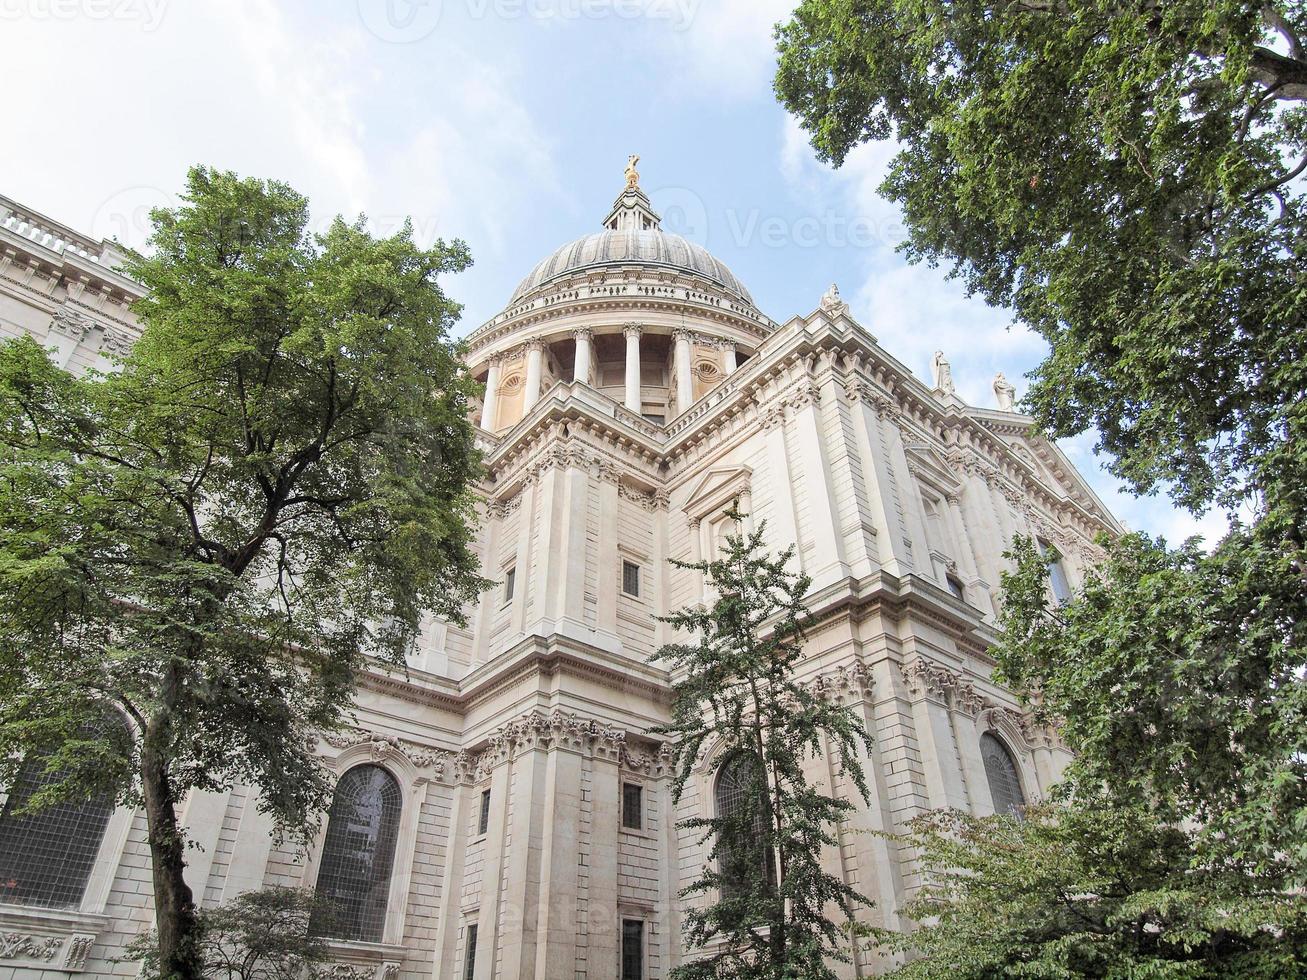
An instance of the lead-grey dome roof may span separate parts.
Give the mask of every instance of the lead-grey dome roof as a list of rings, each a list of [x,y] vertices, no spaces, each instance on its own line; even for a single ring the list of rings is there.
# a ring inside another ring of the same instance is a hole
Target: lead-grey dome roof
[[[656,228],[641,230],[627,229],[606,229],[583,237],[560,247],[539,263],[515,290],[509,305],[515,304],[537,288],[553,279],[582,270],[613,265],[637,264],[691,272],[708,279],[748,305],[753,306],[752,297],[727,266],[701,246],[679,235]]]

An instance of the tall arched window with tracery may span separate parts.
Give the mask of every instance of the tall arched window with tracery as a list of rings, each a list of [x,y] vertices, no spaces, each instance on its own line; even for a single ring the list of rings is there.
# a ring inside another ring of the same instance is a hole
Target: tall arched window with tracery
[[[315,891],[322,904],[311,925],[315,934],[350,940],[380,942],[383,935],[402,804],[402,794],[397,780],[381,766],[366,764],[349,769],[338,782],[329,814]]]
[[[27,813],[22,811],[37,793],[58,781],[59,772],[47,770],[48,755],[31,754],[24,760],[9,788],[0,818],[0,902],[51,908],[75,908],[80,906],[114,807],[113,794],[102,793],[87,799],[62,802]],[[102,724],[121,727],[123,738],[129,740],[131,735],[121,717],[113,713]]]
[[[1009,749],[997,736],[987,732],[981,735],[981,753],[992,800],[996,813],[1020,817],[1026,802],[1022,788],[1016,763]]]
[[[769,884],[776,885],[775,857],[771,848],[765,846],[768,822],[765,772],[756,753],[742,750],[732,753],[719,767],[715,790],[716,815],[720,819],[737,819],[749,821],[754,830],[751,846],[740,848],[718,847],[719,871],[723,877],[723,892],[728,895],[743,890],[744,883],[759,869],[764,869]]]

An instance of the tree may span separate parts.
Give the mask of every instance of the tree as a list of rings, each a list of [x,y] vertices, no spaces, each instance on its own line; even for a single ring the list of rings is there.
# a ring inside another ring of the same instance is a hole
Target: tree
[[[194,901],[183,875],[186,853],[176,807],[186,792],[246,783],[260,787],[260,804],[290,836],[304,839],[328,799],[328,782],[310,747],[318,731],[338,726],[363,666],[402,667],[424,609],[453,619],[482,586],[469,545],[473,508],[469,486],[479,466],[467,417],[473,386],[446,337],[459,308],[442,294],[435,279],[469,263],[461,242],[418,249],[407,227],[391,238],[373,238],[362,223],[337,220],[320,237],[307,234],[307,202],[287,186],[199,168],[190,171],[183,205],[154,212],[153,254],[134,258],[127,271],[149,291],[136,307],[144,333],[117,373],[78,378],[56,368],[31,339],[0,346],[0,658],[0,776],[11,776],[24,753],[49,753],[47,801],[110,791],[120,800],[143,803],[148,825],[161,972],[185,980],[201,976]],[[131,747],[76,738],[110,704],[130,718],[138,734]]]
[[[811,580],[785,570],[794,547],[772,558],[763,547],[764,527],[744,529],[745,516],[734,505],[725,515],[740,530],[727,535],[718,558],[676,566],[702,573],[716,598],[709,607],[691,606],[664,619],[696,642],[666,644],[656,656],[669,664],[673,679],[672,723],[660,731],[673,738],[673,800],[678,803],[697,768],[711,757],[719,763],[718,779],[730,779],[734,806],[713,815],[686,819],[681,826],[702,832],[701,844],[711,842],[703,871],[680,895],[704,898],[685,912],[687,946],[717,945],[711,953],[673,970],[674,980],[705,978],[834,978],[826,960],[847,961],[838,926],[827,915],[837,909],[852,930],[856,908],[869,902],[821,866],[821,850],[837,846],[832,828],[855,808],[851,801],[825,792],[804,772],[807,760],[832,756],[841,772],[867,803],[868,792],[859,752],[870,752],[871,736],[850,710],[815,695],[795,679],[808,617],[803,602]]]
[[[1179,502],[1200,509],[1215,499],[1235,505],[1254,492],[1288,545],[1301,550],[1307,419],[1307,298],[1302,271],[1307,262],[1307,134],[1307,6],[1298,0],[1182,0],[1126,6],[1101,0],[1017,0],[1001,4],[895,0],[805,0],[780,32],[776,92],[809,132],[820,156],[839,164],[860,141],[895,137],[900,146],[880,191],[902,206],[910,236],[905,248],[909,259],[948,263],[971,291],[1004,306],[1048,340],[1052,352],[1035,373],[1026,404],[1052,433],[1070,436],[1095,426],[1117,472],[1142,493],[1169,483]]]
[[[1021,821],[1008,816],[976,817],[953,811],[936,811],[916,818],[902,840],[920,852],[927,883],[903,912],[924,925],[914,933],[882,932],[877,939],[890,949],[920,953],[889,975],[899,980],[980,980],[1008,976],[1052,978],[1289,978],[1307,975],[1307,907],[1274,888],[1251,894],[1244,879],[1216,869],[1194,870],[1193,840],[1179,828],[1156,823],[1147,809],[1081,800],[1075,807],[1047,804],[1027,808]]]
[[[197,943],[204,976],[210,980],[314,980],[329,975],[319,968],[327,964],[331,949],[324,940],[310,933],[310,920],[319,907],[312,894],[292,888],[270,887],[263,890],[243,893],[229,903],[197,912]],[[127,957],[142,961],[144,980],[156,980],[161,977],[158,967],[159,950],[156,938],[148,932],[139,935],[125,950]]]
[[[1289,568],[1291,557],[1239,531],[1206,555],[1194,541],[1174,551],[1140,533],[1122,538],[1072,601],[1051,608],[1045,581],[1045,558],[1027,538],[1015,546],[1016,570],[1003,576],[1004,602],[1000,620],[999,678],[1020,690],[1040,692],[1035,712],[1056,725],[1078,756],[1068,772],[1068,793],[1090,797],[1102,796],[1127,809],[1146,799],[1155,819],[1168,824],[1198,821],[1192,835],[1201,843],[1202,862],[1246,874],[1259,888],[1272,881],[1289,890],[1307,883],[1307,688],[1301,673],[1307,641],[1307,590]]]
[[[1067,437],[1095,428],[1116,472],[1141,494],[1165,488],[1186,508],[1241,508],[1242,518],[1210,553],[1132,534],[1109,544],[1109,558],[1071,602],[1055,607],[1048,602],[1044,563],[1029,542],[1017,543],[1015,572],[1006,577],[998,676],[1022,690],[1039,713],[1058,723],[1076,758],[1069,771],[1068,798],[1147,814],[1148,834],[1183,825],[1189,846],[1169,851],[1196,890],[1220,881],[1213,899],[1297,894],[1307,881],[1307,492],[1307,182],[1307,5],[1283,0],[1145,3],[1133,7],[1090,0],[1025,0],[997,5],[879,0],[805,0],[781,32],[777,92],[812,135],[818,154],[838,164],[862,140],[895,137],[900,147],[881,188],[906,214],[909,259],[947,263],[972,292],[1012,310],[1051,344],[1024,404],[1050,435]],[[1261,925],[1302,941],[1270,904]]]

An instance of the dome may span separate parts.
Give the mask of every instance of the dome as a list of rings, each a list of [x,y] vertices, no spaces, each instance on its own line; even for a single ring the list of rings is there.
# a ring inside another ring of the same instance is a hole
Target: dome
[[[625,186],[603,222],[603,229],[564,245],[540,262],[515,290],[509,302],[511,308],[551,281],[584,270],[635,264],[653,269],[687,273],[703,279],[749,307],[754,307],[752,297],[727,266],[701,246],[660,227],[660,217],[652,208],[650,200],[639,186],[635,164],[639,158],[633,155],[628,161]]]
[[[747,305],[754,306],[751,295],[726,265],[701,246],[677,234],[661,230],[656,226],[649,228],[610,228],[582,237],[559,248],[539,263],[515,290],[509,304],[514,305],[541,286],[557,278],[583,270],[634,264],[690,273],[708,280]]]

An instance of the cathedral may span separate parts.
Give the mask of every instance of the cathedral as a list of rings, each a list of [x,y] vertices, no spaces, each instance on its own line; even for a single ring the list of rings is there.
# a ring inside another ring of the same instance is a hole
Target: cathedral
[[[704,247],[662,229],[631,160],[621,192],[599,227],[540,260],[497,314],[466,337],[466,367],[486,388],[473,420],[486,461],[477,552],[492,586],[467,613],[467,627],[428,621],[404,675],[379,670],[363,678],[353,726],[324,737],[317,749],[337,780],[334,801],[306,851],[278,841],[250,786],[190,794],[181,809],[191,846],[186,876],[198,903],[211,908],[267,884],[312,888],[342,911],[330,928],[331,976],[349,980],[659,980],[696,952],[682,944],[683,887],[695,877],[706,851],[678,821],[734,805],[718,755],[707,755],[677,807],[670,799],[667,749],[650,730],[668,720],[671,677],[651,656],[671,635],[658,616],[714,597],[700,574],[671,565],[712,555],[729,529],[723,512],[733,501],[812,582],[803,684],[857,712],[875,738],[866,766],[873,798],[866,807],[825,758],[812,761],[811,779],[858,800],[825,866],[874,901],[868,920],[893,929],[921,878],[914,854],[885,837],[930,808],[953,807],[979,814],[1012,811],[1047,792],[1069,759],[1065,746],[990,679],[996,600],[1007,542],[1023,533],[1056,552],[1050,587],[1061,598],[1101,556],[1093,535],[1121,528],[1062,453],[1013,408],[1013,387],[998,375],[991,407],[965,404],[940,353],[928,383],[916,377],[853,318],[833,285],[811,311],[777,323],[758,308],[744,284]],[[137,975],[123,947],[151,923],[151,879],[143,813],[93,802],[25,817],[12,811],[26,789],[21,774],[0,815],[0,980]],[[108,369],[139,334],[130,309],[140,287],[117,271],[115,248],[0,196],[0,337],[33,334],[67,370]],[[853,948],[840,976],[871,976],[891,965],[875,948]]]

